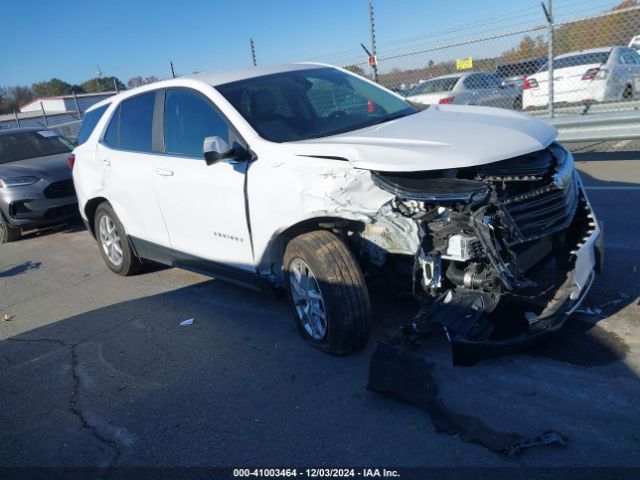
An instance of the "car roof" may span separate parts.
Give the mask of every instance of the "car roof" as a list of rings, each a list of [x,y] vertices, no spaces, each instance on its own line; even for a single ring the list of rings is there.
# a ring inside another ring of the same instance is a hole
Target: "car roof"
[[[247,79],[268,75],[293,71],[305,70],[316,67],[327,67],[328,65],[316,63],[295,63],[293,64],[285,64],[249,67],[237,69],[228,69],[196,74],[184,77],[185,78],[191,78],[203,81],[213,86],[223,85],[224,84]]]
[[[6,129],[2,128],[0,130],[0,136],[18,133],[23,133],[47,130],[45,127],[40,128],[36,127],[21,127],[17,128],[10,128]]]
[[[541,56],[537,56],[539,57],[532,57],[524,59],[511,62],[504,63],[499,65],[497,68],[499,68],[503,66],[508,66],[517,65],[525,63],[541,61],[546,61],[548,57]]]
[[[603,47],[583,50],[577,51],[572,52],[557,56],[555,59],[559,59],[585,54],[594,53],[609,52],[617,47],[611,46],[609,47]]]
[[[452,78],[460,78],[464,76],[468,75],[468,73],[460,73],[458,74],[449,74],[431,78],[423,81],[422,83],[425,83],[430,81],[443,79]]]
[[[127,97],[161,88],[167,88],[179,86],[184,86],[190,82],[197,81],[205,83],[214,87],[232,82],[274,74],[295,71],[307,70],[311,68],[335,67],[327,64],[308,62],[302,62],[298,63],[247,67],[247,68],[219,70],[178,77],[173,79],[165,80],[146,85],[125,91],[96,103],[87,109],[85,113],[121,100]]]

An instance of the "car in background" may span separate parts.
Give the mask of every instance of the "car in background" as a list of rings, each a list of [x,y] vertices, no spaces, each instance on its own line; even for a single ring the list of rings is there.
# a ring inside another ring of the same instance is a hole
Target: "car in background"
[[[520,109],[522,100],[521,89],[510,86],[503,86],[501,81],[495,74],[484,72],[468,72],[441,76],[423,82],[416,86],[405,99],[410,101],[425,104],[453,104],[487,106],[515,109]]]
[[[543,57],[536,57],[505,64],[498,66],[495,73],[498,78],[500,78],[503,86],[510,86],[520,88],[524,86],[525,77],[535,73],[546,63],[547,58]]]
[[[628,47],[632,48],[637,51],[640,51],[640,35],[636,35],[638,36],[634,36],[629,43]]]
[[[59,222],[77,215],[77,201],[73,184],[69,158],[74,147],[71,141],[52,130],[37,128],[18,128],[12,129],[0,130],[0,244],[19,239],[23,229],[39,227]]]
[[[638,97],[640,90],[640,54],[631,48],[622,46],[616,46],[572,52],[554,58],[554,103],[587,103],[629,100]],[[524,109],[548,106],[548,68],[545,64],[538,72],[526,78],[523,88],[523,103]]]

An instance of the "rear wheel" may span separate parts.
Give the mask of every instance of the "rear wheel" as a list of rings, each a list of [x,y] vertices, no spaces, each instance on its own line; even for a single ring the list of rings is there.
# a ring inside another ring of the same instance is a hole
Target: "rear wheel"
[[[125,230],[111,206],[106,202],[99,205],[96,211],[94,219],[94,229],[103,259],[109,268],[114,272],[123,276],[127,276],[132,275],[140,271],[142,265],[140,259],[138,259],[130,246]]]
[[[0,213],[0,244],[6,243],[10,242],[15,241],[21,238],[21,229],[17,227],[12,227],[5,221],[4,217]]]
[[[314,231],[296,237],[287,246],[284,258],[284,272],[290,305],[298,330],[306,340],[321,351],[335,355],[346,355],[364,346],[368,336],[371,318],[371,309],[368,291],[363,274],[353,255],[342,241],[333,233],[326,231]]]
[[[631,85],[627,85],[624,90],[622,95],[622,99],[625,100],[632,100],[633,98],[633,89]]]
[[[523,110],[523,101],[521,96],[518,96],[514,101],[513,105],[513,109],[518,111]]]

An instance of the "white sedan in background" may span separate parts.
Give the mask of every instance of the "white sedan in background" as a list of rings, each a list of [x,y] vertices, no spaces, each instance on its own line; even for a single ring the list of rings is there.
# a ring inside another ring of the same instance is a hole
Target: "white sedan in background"
[[[575,52],[559,56],[554,59],[554,103],[587,103],[611,101],[630,100],[638,97],[640,90],[640,54],[631,48],[622,46],[600,48]],[[538,72],[525,79],[523,94],[523,103],[524,109],[548,106],[548,68],[545,64]]]
[[[465,73],[448,75],[434,78],[423,82],[418,85],[408,94],[407,99],[414,102],[426,104],[454,104],[488,106],[505,108],[520,109],[522,100],[521,89],[514,86],[503,86],[501,79],[492,73],[480,72]]]

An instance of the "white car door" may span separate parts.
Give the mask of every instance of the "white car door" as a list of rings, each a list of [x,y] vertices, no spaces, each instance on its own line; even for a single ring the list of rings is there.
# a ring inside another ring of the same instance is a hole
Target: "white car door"
[[[245,204],[245,174],[249,163],[235,160],[224,160],[208,165],[203,156],[203,142],[205,137],[218,136],[231,145],[240,140],[224,118],[209,99],[199,92],[186,88],[174,88],[163,91],[164,154],[156,157],[153,168],[153,176],[156,193],[167,228],[172,249],[204,259],[248,270],[255,270]]]
[[[168,247],[169,241],[165,225],[157,202],[153,184],[152,170],[155,157],[152,146],[153,119],[156,91],[134,96],[125,100],[119,105],[112,115],[103,138],[98,144],[96,150],[96,158],[104,170],[105,187],[104,191],[107,198],[112,205],[129,236]]]

